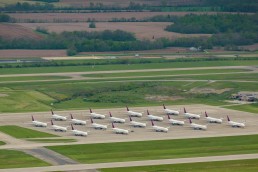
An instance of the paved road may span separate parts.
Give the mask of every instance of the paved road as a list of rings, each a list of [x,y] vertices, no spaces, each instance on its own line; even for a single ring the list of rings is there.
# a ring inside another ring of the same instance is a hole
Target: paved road
[[[122,167],[143,166],[153,165],[170,164],[192,163],[199,162],[207,162],[222,161],[231,160],[252,159],[258,159],[258,154],[243,154],[241,155],[233,155],[217,156],[203,157],[185,158],[171,159],[153,160],[139,161],[121,162],[107,163],[87,164],[67,165],[54,166],[44,167],[26,168],[12,169],[8,169],[0,170],[0,172],[32,172],[59,171],[72,171],[79,170],[96,169],[107,168]]]

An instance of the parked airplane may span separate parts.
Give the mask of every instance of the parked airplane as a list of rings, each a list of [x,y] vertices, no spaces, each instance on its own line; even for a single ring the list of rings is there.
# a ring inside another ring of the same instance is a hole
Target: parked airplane
[[[128,115],[132,117],[142,117],[142,113],[132,111],[131,112],[127,106],[126,105]]]
[[[114,133],[119,134],[129,134],[129,130],[118,128],[117,129],[114,125],[114,123],[112,123],[112,129]]]
[[[66,132],[68,127],[64,127],[56,125],[55,126],[53,122],[51,119],[51,124],[53,129],[56,131]]]
[[[202,125],[193,123],[191,120],[191,118],[189,118],[189,121],[192,128],[196,130],[196,129],[199,130],[206,130],[207,129],[207,125]]]
[[[131,117],[132,116],[129,116],[130,122],[129,126],[130,125],[134,127],[140,127],[141,128],[146,127],[146,123],[137,122],[132,120]]]
[[[105,115],[101,114],[93,113],[91,109],[90,110],[90,116],[95,119],[104,119],[105,117]]]
[[[236,127],[243,128],[245,127],[245,123],[235,122],[230,120],[229,116],[227,116],[228,124],[232,126],[232,127]]]
[[[47,127],[47,123],[42,122],[34,120],[33,114],[32,116],[32,124],[37,127]]]
[[[163,107],[166,114],[171,115],[179,115],[179,111],[168,109],[166,108],[164,104],[163,103]]]
[[[185,107],[184,109],[184,116],[187,118],[195,119],[199,119],[200,117],[201,116],[197,114],[187,113]]]
[[[92,127],[95,129],[106,130],[107,129],[107,125],[100,124],[94,123],[92,117],[91,119]]]
[[[169,121],[172,125],[184,125],[184,121],[177,120],[173,119],[172,120],[168,114],[167,114]]]
[[[221,125],[222,121],[222,118],[217,118],[209,117],[206,111],[205,112],[205,116],[206,120],[210,123],[220,123]]]
[[[156,132],[166,132],[167,134],[169,127],[165,128],[167,127],[163,127],[155,125],[151,119],[152,127]]]
[[[125,123],[125,119],[114,117],[112,116],[111,112],[109,112],[110,118],[110,120],[114,123]]]
[[[163,121],[163,117],[155,116],[156,115],[151,115],[147,109],[147,116],[149,120],[158,121]]]
[[[56,113],[55,115],[53,111],[51,108],[52,118],[52,119],[56,120],[57,122],[57,120],[62,121],[66,121],[67,119],[67,117],[58,115]]]
[[[73,116],[74,115],[70,114],[72,123],[75,125],[86,125],[86,121],[81,120],[73,118]]]
[[[71,125],[72,131],[75,136],[87,136],[88,134],[88,133],[83,131],[77,130],[76,131],[71,123]]]

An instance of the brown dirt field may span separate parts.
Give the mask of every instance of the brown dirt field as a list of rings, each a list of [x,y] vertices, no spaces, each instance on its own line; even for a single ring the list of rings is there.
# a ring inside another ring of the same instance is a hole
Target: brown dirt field
[[[0,58],[17,58],[34,57],[50,57],[63,56],[67,56],[66,54],[66,50],[0,50]]]
[[[257,51],[258,49],[258,43],[257,44],[242,46],[240,46],[241,48],[252,51]]]
[[[163,2],[162,1],[150,0],[136,0],[132,1],[122,0],[93,0],[75,0],[77,1],[71,0],[60,0],[61,5],[62,4],[65,4],[76,7],[86,6],[90,6],[90,4],[91,2],[95,4],[101,3],[106,6],[118,6],[125,7],[129,5],[131,1],[137,4],[145,4],[153,6],[158,6],[162,5]],[[180,5],[186,5],[201,4],[200,0],[170,0],[166,2],[168,6],[169,5],[177,6]]]
[[[17,22],[24,22],[26,23],[32,20],[34,20],[34,22],[52,22],[56,23],[73,22],[84,22],[88,20],[89,19],[93,19],[96,21],[109,21],[113,19],[111,18],[122,18],[129,19],[133,17],[134,17],[139,20],[141,19],[145,19],[153,16],[162,15],[170,15],[183,16],[187,14],[217,14],[217,12],[109,12],[105,13],[8,13],[8,16],[9,15],[17,20]]]
[[[19,25],[14,24],[10,24],[4,23],[5,24],[0,24],[0,37],[4,38],[5,39],[23,38],[37,39],[41,39],[42,37],[42,36],[37,34],[31,29],[30,28]]]
[[[134,33],[137,38],[142,39],[152,39],[154,35],[155,39],[163,37],[174,39],[180,37],[187,37],[206,36],[210,36],[210,34],[183,34],[172,32],[168,32],[164,30],[165,27],[171,23],[163,22],[99,22],[97,23],[96,24],[96,28],[88,28],[88,23],[21,23],[20,25],[24,27],[27,27],[31,29],[35,29],[39,26],[47,29],[51,32],[55,32],[59,33],[63,31],[94,31],[113,30],[117,30],[117,29],[126,31]]]

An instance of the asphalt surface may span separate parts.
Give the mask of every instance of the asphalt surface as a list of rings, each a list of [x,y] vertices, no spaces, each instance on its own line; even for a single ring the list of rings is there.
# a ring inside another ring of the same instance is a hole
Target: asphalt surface
[[[78,170],[97,169],[108,168],[123,167],[144,166],[154,165],[169,164],[178,164],[187,163],[204,162],[208,162],[223,161],[232,160],[253,159],[258,159],[258,154],[244,154],[240,155],[230,155],[220,156],[200,157],[189,158],[169,159],[156,160],[136,161],[122,162],[106,163],[88,164],[68,165],[53,166],[45,167],[24,168],[12,169],[6,169],[0,170],[0,172],[36,172],[57,171],[73,171]]]

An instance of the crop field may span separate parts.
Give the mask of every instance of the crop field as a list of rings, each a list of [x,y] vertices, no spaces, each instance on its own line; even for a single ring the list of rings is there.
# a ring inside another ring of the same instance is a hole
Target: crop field
[[[2,150],[1,148],[0,153],[0,160],[1,158],[0,165],[0,169],[13,168],[31,167],[48,166],[49,164],[32,156],[27,154],[20,151],[12,150]]]
[[[175,39],[181,37],[191,37],[208,36],[212,36],[209,34],[184,34],[166,31],[163,29],[171,23],[165,22],[100,22],[96,23],[96,28],[89,28],[87,23],[83,22],[85,23],[20,23],[19,25],[23,26],[23,27],[35,30],[38,27],[44,28],[48,30],[50,32],[54,32],[59,33],[65,31],[71,31],[69,32],[76,31],[96,31],[113,30],[111,31],[119,30],[123,30],[129,32],[134,33],[135,37],[139,39],[147,39],[151,40],[154,36],[155,39],[160,38],[166,38]]]
[[[134,167],[114,168],[110,168],[102,169],[99,171],[104,172],[121,172],[119,171],[128,172],[133,172],[131,171],[138,172],[151,172],[155,171],[170,172],[175,172],[173,171],[182,172],[186,171],[197,172],[218,172],[222,171],[229,172],[236,172],[234,171],[241,172],[254,172],[258,170],[258,159],[251,159],[249,160],[241,160],[225,161],[211,162],[191,163],[178,164],[164,165],[146,166]]]
[[[107,143],[95,144],[74,145],[64,146],[58,146],[46,147],[52,150],[62,154],[82,163],[122,162],[127,161],[147,160],[156,159],[169,159],[174,158],[197,157],[210,156],[223,155],[257,153],[258,151],[258,135],[246,135],[244,136],[216,137],[210,138],[181,139],[175,140],[144,141],[136,142]]]
[[[58,136],[51,134],[30,129],[17,126],[10,125],[6,125],[4,126],[0,126],[0,131],[9,135],[16,138],[36,138],[53,137],[58,137]]]

